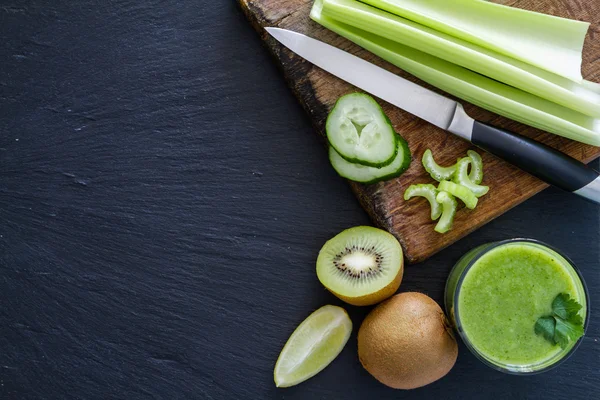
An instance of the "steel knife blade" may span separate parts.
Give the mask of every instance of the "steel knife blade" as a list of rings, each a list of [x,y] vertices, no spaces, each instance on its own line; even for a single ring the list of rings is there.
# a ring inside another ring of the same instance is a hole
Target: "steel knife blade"
[[[266,27],[267,32],[283,45],[313,64],[353,85],[438,127],[452,133],[497,156],[548,183],[586,198],[600,204],[600,174],[583,163],[553,148],[521,135],[482,123],[468,116],[460,103],[432,91],[340,49],[300,33],[275,27]]]

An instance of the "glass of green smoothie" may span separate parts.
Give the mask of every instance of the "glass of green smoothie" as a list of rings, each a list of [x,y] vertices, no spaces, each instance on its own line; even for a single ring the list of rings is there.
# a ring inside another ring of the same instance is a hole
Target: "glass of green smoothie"
[[[557,250],[541,242],[530,239],[511,239],[482,245],[472,250],[462,257],[453,268],[446,283],[445,296],[445,310],[467,347],[487,365],[503,372],[514,374],[531,374],[543,372],[556,366],[570,356],[578,346],[582,339],[571,341],[564,348],[535,333],[534,327],[538,318],[552,314],[552,301],[561,293],[567,294],[583,306],[579,312],[586,330],[589,320],[589,310],[588,291],[582,276],[573,263]]]

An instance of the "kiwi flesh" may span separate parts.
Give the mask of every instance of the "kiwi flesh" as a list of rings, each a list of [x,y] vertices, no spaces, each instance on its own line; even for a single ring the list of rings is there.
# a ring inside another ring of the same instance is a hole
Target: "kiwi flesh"
[[[347,229],[325,243],[321,250],[317,259],[316,267],[318,279],[329,291],[342,300],[352,305],[363,306],[375,304],[393,295],[397,290],[401,282],[404,268],[402,248],[397,240],[388,232],[368,226],[360,226]]]
[[[412,389],[429,384],[445,376],[455,364],[458,352],[458,347],[450,326],[442,310],[436,302],[422,293],[410,292],[399,294],[380,304],[367,315],[358,332],[358,351],[359,359],[364,368],[380,382],[390,387],[398,389]]]

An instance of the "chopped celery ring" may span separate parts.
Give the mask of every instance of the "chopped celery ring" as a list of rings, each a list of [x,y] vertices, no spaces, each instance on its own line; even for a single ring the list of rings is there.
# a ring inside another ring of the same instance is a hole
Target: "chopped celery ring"
[[[445,191],[462,200],[467,208],[473,209],[477,206],[478,200],[474,193],[468,188],[464,186],[453,183],[455,182],[445,181],[441,181],[438,187],[438,191]]]
[[[430,184],[414,184],[407,188],[404,194],[404,199],[408,200],[414,197],[423,197],[428,200],[431,208],[431,219],[434,220],[438,219],[442,213],[442,206],[437,202],[436,197],[438,192],[434,185]]]
[[[483,177],[483,162],[481,156],[476,152],[472,150],[468,150],[467,154],[471,161],[471,170],[469,173],[469,178],[473,183],[478,184],[482,183]]]
[[[453,177],[454,183],[461,185],[469,189],[476,197],[480,197],[484,195],[489,191],[489,187],[476,184],[472,182],[467,172],[470,164],[472,164],[471,158],[467,157],[462,159],[457,163],[457,167],[456,172]]]
[[[444,180],[448,180],[452,178],[456,170],[456,165],[448,167],[443,167],[437,164],[434,159],[431,150],[427,149],[424,153],[422,158],[422,162],[425,169],[430,175],[434,179],[439,182]]]
[[[436,201],[441,204],[443,210],[441,217],[435,227],[434,230],[439,233],[445,233],[451,229],[452,227],[457,208],[457,202],[453,196],[447,192],[441,190],[436,197]]]

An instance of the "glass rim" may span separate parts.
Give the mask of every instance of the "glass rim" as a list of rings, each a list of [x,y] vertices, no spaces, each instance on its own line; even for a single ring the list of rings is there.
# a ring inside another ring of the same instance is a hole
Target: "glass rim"
[[[572,260],[565,254],[555,247],[537,239],[521,238],[513,238],[489,243],[489,246],[482,249],[467,263],[456,282],[455,292],[452,297],[453,301],[453,318],[455,322],[457,331],[463,342],[472,354],[486,365],[501,372],[514,375],[533,375],[545,372],[556,367],[570,358],[575,351],[580,345],[585,336],[588,326],[590,318],[590,305],[588,288],[581,272]],[[581,284],[585,298],[586,303],[585,308],[586,312],[584,324],[584,333],[563,356],[551,364],[544,367],[538,370],[526,371],[513,370],[506,366],[498,365],[493,363],[483,356],[472,344],[462,328],[458,304],[458,300],[463,281],[470,270],[483,256],[494,249],[507,244],[520,242],[536,244],[547,248],[553,251],[563,258],[572,268]],[[461,262],[459,260],[453,268],[455,268]]]

